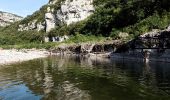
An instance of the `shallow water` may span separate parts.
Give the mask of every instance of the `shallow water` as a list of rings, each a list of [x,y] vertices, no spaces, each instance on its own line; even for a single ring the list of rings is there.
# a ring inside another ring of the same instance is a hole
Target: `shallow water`
[[[131,61],[119,59],[120,60],[98,59],[94,58],[92,59],[88,59],[77,57],[48,57],[48,58],[29,61],[12,65],[0,66],[0,100],[41,100],[39,99],[46,100],[170,100],[170,63],[154,62],[148,64],[138,61]]]

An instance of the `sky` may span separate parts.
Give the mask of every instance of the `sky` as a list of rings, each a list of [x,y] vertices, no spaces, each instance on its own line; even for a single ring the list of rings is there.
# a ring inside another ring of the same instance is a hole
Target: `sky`
[[[30,15],[34,12],[38,10],[39,10],[40,7],[48,3],[49,0],[0,0],[0,11],[8,12],[11,13],[16,14],[20,16],[25,17],[28,15]]]

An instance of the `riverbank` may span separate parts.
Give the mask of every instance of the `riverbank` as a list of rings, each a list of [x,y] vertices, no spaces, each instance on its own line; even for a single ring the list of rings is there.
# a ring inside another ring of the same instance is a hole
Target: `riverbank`
[[[2,49],[0,51],[0,65],[7,64],[9,64],[19,62],[26,61],[39,58],[46,57],[50,55],[63,56],[77,56],[94,59],[98,58],[101,59],[102,58],[118,59],[140,60],[144,61],[144,56],[142,51],[140,50],[136,50],[134,51],[128,50],[124,52],[121,50],[124,50],[124,47],[123,49],[121,48],[120,50],[121,45],[119,44],[124,44],[120,41],[113,41],[115,42],[97,43],[90,43],[74,44],[70,45],[66,44],[63,44],[59,45],[52,49],[47,50],[43,49],[19,49],[21,50],[15,49],[10,49],[6,50]],[[148,61],[157,61],[166,62],[170,62],[170,50],[165,50],[165,51],[161,53],[157,52],[157,50],[148,50],[149,52],[149,57]]]
[[[166,62],[170,62],[170,50],[168,49],[164,50],[160,52],[159,50],[153,49],[136,49],[134,50],[130,48],[128,48],[128,46],[121,45],[124,44],[120,41],[113,41],[115,42],[97,43],[88,43],[73,45],[69,45],[65,44],[59,45],[55,48],[51,50],[50,49],[51,54],[58,55],[63,55],[70,56],[68,55],[79,56],[89,58],[102,58],[119,59],[139,60],[141,61],[148,62],[153,61]],[[147,57],[146,54],[145,54],[146,52],[144,51],[147,51]]]
[[[49,54],[49,52],[45,50],[36,50],[32,49],[22,50],[10,49],[12,50],[0,50],[0,65],[9,64],[19,62],[31,60],[39,58],[47,57]]]
[[[14,48],[14,49],[10,49],[8,48],[4,49],[5,48],[0,49],[0,65],[9,64],[19,62],[26,61],[39,58],[46,57],[50,55],[74,55],[87,57],[91,56],[92,57],[108,57],[111,51],[112,52],[116,46],[115,47],[116,42],[118,45],[120,41],[115,41],[114,43],[110,41],[108,41],[105,43],[100,42],[96,43],[91,43],[71,44],[66,44],[64,43],[60,45],[58,45],[54,43],[48,43],[55,45],[52,49],[23,49],[25,48],[18,49]],[[102,52],[105,51],[105,53]],[[14,47],[9,47],[12,48]],[[17,47],[16,45],[15,47]]]

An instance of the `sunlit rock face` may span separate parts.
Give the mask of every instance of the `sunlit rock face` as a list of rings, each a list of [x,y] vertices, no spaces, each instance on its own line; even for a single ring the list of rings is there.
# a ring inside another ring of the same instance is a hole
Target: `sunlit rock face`
[[[94,13],[95,9],[93,4],[93,0],[49,0],[49,3],[45,5],[43,9],[42,8],[38,11],[37,12],[38,16],[34,17],[36,16],[33,15],[35,14],[28,16],[32,18],[30,20],[26,19],[24,22],[24,24],[19,24],[18,27],[18,31],[28,31],[32,30],[39,31],[44,31],[49,34],[51,30],[59,26],[66,25],[70,25],[70,24],[78,22],[84,20],[92,14]],[[48,37],[48,35],[44,37],[44,41],[47,42],[51,41],[52,42],[60,42],[64,41],[68,39],[68,36],[60,37],[62,36],[56,37]],[[43,19],[38,19],[40,15],[42,18]]]
[[[54,4],[56,4],[58,0],[49,0],[49,5]]]
[[[53,13],[54,10],[52,8],[51,10],[49,6],[47,9],[47,13],[45,15],[46,31],[47,33],[51,31],[51,29],[55,28],[56,23],[56,19],[54,14]]]
[[[61,22],[66,23],[68,25],[72,23],[80,21],[85,19],[92,14],[93,14],[93,13],[95,10],[93,4],[93,0],[66,0],[66,1],[61,3],[61,8],[57,11],[56,18],[58,20]]]
[[[93,4],[93,0],[62,0],[62,2],[59,2],[59,0],[50,0],[48,4],[45,6],[47,6],[47,10],[45,11],[44,18],[44,22],[37,22],[37,20],[36,18],[29,22],[28,23],[19,25],[18,31],[22,31],[37,30],[37,31],[44,30],[48,33],[49,32],[54,28],[58,26],[60,26],[64,24],[70,25],[70,24],[78,22],[83,20],[90,16],[95,10]],[[59,9],[55,9],[56,5],[58,8]]]
[[[93,4],[93,0],[66,0],[63,2],[61,2],[61,8],[56,11],[54,11],[54,9],[49,7],[47,10],[48,11],[45,15],[46,25],[46,32],[48,32],[56,26],[63,24],[65,24],[69,25],[69,24],[84,20],[85,19],[92,14],[95,10]],[[49,2],[49,5],[55,5],[55,4],[57,1],[58,0],[54,0]]]
[[[18,26],[18,28],[19,26],[18,31],[24,31],[35,30],[40,31],[44,29],[45,29],[45,22],[41,22],[37,23],[37,20],[33,20],[33,21],[26,24],[22,24]]]
[[[18,16],[17,15],[5,12],[1,12],[0,10],[0,26],[3,27],[10,25],[12,23],[17,21],[22,20],[22,17]]]

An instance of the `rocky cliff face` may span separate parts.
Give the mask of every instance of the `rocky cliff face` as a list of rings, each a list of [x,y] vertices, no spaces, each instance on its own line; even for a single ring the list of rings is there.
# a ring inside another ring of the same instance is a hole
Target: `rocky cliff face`
[[[56,16],[57,20],[61,22],[66,23],[68,25],[72,23],[80,21],[85,19],[89,16],[94,12],[94,8],[92,2],[93,4],[93,0],[66,0],[66,1],[62,3],[61,8],[57,11]]]
[[[41,30],[45,29],[47,33],[51,31],[51,29],[55,28],[57,26],[64,24],[71,25],[69,24],[74,23],[85,19],[92,14],[95,10],[93,4],[93,0],[62,0],[62,2],[59,2],[59,0],[50,0],[48,4],[46,5],[48,6],[45,14],[44,15],[44,19],[45,21],[37,23],[36,19],[33,21],[26,24],[20,25],[19,26],[19,31],[36,30]],[[58,8],[59,9],[54,8],[57,6]],[[58,5],[59,5],[61,6],[58,7]],[[36,26],[38,25],[39,27]]]
[[[17,15],[5,12],[1,12],[0,10],[0,26],[4,27],[9,25],[14,22],[18,21],[22,19],[22,17],[18,16]]]
[[[35,30],[40,31],[44,29],[45,29],[45,22],[38,22],[38,24],[36,19],[26,24],[22,24],[18,26],[18,28],[19,26],[18,31],[22,31]]]

